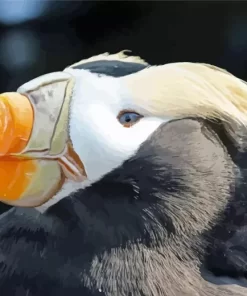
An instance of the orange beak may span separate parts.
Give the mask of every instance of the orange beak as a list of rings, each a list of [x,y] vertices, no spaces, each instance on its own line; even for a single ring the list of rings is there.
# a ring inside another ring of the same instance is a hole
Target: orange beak
[[[61,188],[67,179],[80,182],[85,180],[86,176],[84,168],[79,158],[73,150],[68,136],[63,132],[68,119],[64,120],[61,115],[67,116],[63,108],[65,99],[61,100],[55,120],[48,121],[49,112],[43,109],[43,116],[41,113],[40,103],[35,102],[32,92],[24,94],[14,93],[5,93],[0,95],[0,201],[11,205],[29,207],[33,207],[41,205],[54,196]],[[49,101],[47,102],[48,109],[50,109]]]

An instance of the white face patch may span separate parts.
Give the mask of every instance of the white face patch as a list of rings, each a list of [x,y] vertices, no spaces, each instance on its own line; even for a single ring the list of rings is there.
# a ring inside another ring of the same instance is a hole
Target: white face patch
[[[145,114],[146,110],[134,103],[131,98],[131,90],[127,90],[121,84],[119,79],[105,76],[100,77],[87,71],[72,69],[66,69],[65,72],[70,73],[76,77],[76,83],[74,88],[72,100],[70,108],[70,137],[75,151],[78,155],[83,163],[87,174],[88,179],[81,184],[73,182],[69,180],[65,183],[61,191],[46,203],[35,209],[43,213],[51,206],[55,204],[62,199],[69,196],[71,193],[89,186],[114,169],[120,166],[126,160],[133,156],[140,146],[160,125],[169,120],[163,118],[153,117],[149,114]],[[117,119],[119,112],[125,110],[133,110],[145,116],[130,128],[124,127]]]
[[[117,119],[119,112],[127,109],[139,112],[142,108],[137,106],[131,101],[131,97],[121,85],[120,79],[111,77],[103,76],[100,77],[87,71],[71,69],[66,69],[66,72],[70,73],[77,77],[72,99],[70,111],[70,135],[73,147],[83,163],[90,183],[97,181],[103,176],[119,166],[137,152],[140,145],[166,120],[158,117],[145,116],[131,127],[129,128],[124,127]]]

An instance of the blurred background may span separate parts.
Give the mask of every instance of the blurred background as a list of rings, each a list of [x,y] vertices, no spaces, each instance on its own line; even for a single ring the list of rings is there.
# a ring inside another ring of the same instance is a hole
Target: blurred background
[[[135,55],[141,56],[152,64],[156,64],[181,61],[206,62],[225,68],[243,79],[247,80],[247,1],[181,1],[83,1],[19,0],[0,0],[0,92],[13,91],[20,85],[38,76],[49,72],[62,70],[68,65],[87,57],[108,51],[114,53],[123,49],[131,49]]]

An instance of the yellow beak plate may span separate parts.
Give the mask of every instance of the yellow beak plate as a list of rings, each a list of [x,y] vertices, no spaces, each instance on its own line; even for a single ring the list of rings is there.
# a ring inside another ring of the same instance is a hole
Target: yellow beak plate
[[[85,170],[79,158],[73,150],[69,140],[68,123],[70,102],[74,79],[68,74],[57,72],[53,76],[50,74],[42,76],[26,84],[15,93],[5,93],[0,96],[0,200],[11,205],[30,207],[39,206],[54,196],[61,188],[66,178],[72,179],[75,181],[81,181],[85,179]]]

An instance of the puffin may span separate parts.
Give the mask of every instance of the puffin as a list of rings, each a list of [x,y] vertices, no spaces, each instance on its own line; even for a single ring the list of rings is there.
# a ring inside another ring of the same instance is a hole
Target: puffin
[[[183,62],[152,66],[139,57],[127,55],[125,51],[116,54],[101,54],[71,65],[62,71],[46,74],[22,85],[16,92],[0,96],[8,99],[12,107],[18,105],[16,115],[23,122],[32,122],[32,129],[22,129],[22,150],[11,145],[11,159],[6,158],[0,149],[0,175],[16,156],[21,165],[7,172],[17,179],[15,187],[1,181],[1,202],[12,206],[0,216],[0,294],[15,296],[208,296],[247,296],[247,129],[247,83],[225,70],[208,64]],[[31,110],[24,97],[37,107]],[[23,184],[28,176],[29,184],[24,189]],[[17,105],[15,97],[23,101]],[[23,112],[27,115],[20,117]]]

